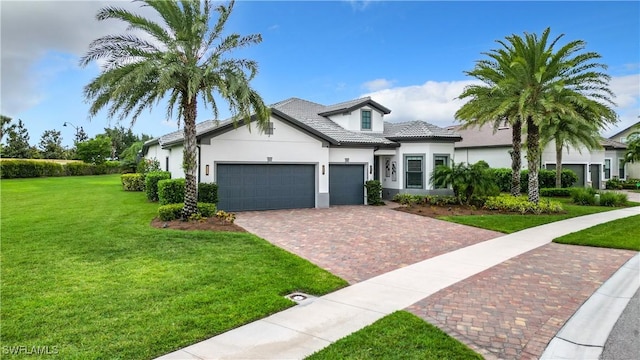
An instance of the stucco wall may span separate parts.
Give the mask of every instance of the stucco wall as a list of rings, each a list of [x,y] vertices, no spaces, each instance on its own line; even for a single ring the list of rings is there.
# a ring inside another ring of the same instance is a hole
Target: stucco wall
[[[372,129],[363,131],[364,132],[371,132],[382,133],[384,130],[384,123],[383,119],[384,115],[377,110],[368,106],[364,106],[364,107],[354,110],[350,113],[346,114],[338,114],[329,116],[330,119],[335,122],[339,125],[348,130],[355,131],[361,131],[361,110],[370,110],[372,113]]]
[[[462,162],[472,164],[482,160],[488,163],[491,168],[511,168],[511,156],[509,152],[512,147],[497,147],[495,148],[482,148],[460,149],[455,149],[455,157],[454,161],[458,163]],[[523,149],[521,156],[521,165],[523,169],[527,167],[525,155],[527,151]]]

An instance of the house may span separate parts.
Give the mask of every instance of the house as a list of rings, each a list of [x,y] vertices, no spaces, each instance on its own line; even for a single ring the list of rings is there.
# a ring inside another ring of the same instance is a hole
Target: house
[[[626,149],[625,145],[614,140],[602,138],[600,142],[602,149],[589,150],[585,148],[577,149],[564,147],[562,158],[563,169],[569,169],[575,172],[578,177],[578,182],[573,186],[582,186],[598,188],[604,188],[606,181],[614,177],[625,179],[626,173],[626,166],[622,160]],[[486,161],[493,168],[511,168],[512,128],[506,124],[494,130],[493,125],[463,129],[459,126],[448,127],[449,130],[455,131],[461,135],[463,140],[455,144],[455,162],[461,162],[474,163],[480,160]],[[555,143],[552,141],[542,149],[540,163],[541,167],[554,171],[556,160]],[[527,169],[528,165],[526,154],[526,136],[522,136],[523,144],[521,155],[521,169]]]
[[[390,198],[399,193],[445,193],[448,189],[434,189],[427,180],[436,165],[443,164],[448,165],[454,154],[454,143],[461,140],[460,134],[420,121],[397,123],[384,122],[384,117],[392,111],[368,97],[327,106],[296,98],[291,98],[272,105],[269,127],[264,131],[239,123],[235,128],[232,121],[207,121],[197,124],[198,158],[198,182],[216,182],[219,187],[219,208],[228,211],[298,208],[323,208],[331,205],[364,204],[366,200],[364,182],[373,179],[382,181],[384,198]],[[185,177],[182,167],[183,135],[181,130],[144,143],[143,154],[147,159],[158,158],[163,169],[171,172],[173,178]]]
[[[640,132],[640,121],[624,129],[609,137],[609,141],[610,140],[626,144],[631,140],[630,136],[632,136],[632,134]],[[640,163],[636,162],[637,163],[628,163],[626,167],[627,171],[625,175],[630,179],[640,179]]]

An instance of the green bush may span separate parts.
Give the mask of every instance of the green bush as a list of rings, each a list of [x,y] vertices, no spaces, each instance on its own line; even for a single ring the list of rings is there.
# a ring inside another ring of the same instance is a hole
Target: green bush
[[[422,195],[416,195],[404,193],[400,194],[396,194],[393,198],[393,201],[397,202],[404,205],[411,205],[424,202],[426,197]]]
[[[181,203],[185,202],[184,201],[185,179],[167,179],[158,181],[157,185],[158,189],[158,194],[159,204],[163,205]]]
[[[162,180],[170,179],[171,177],[170,172],[160,171],[155,171],[146,173],[145,180],[145,188],[146,196],[149,201],[154,201],[154,202],[159,200],[158,195],[158,182]]]
[[[151,159],[141,159],[137,165],[136,173],[140,173],[145,174],[152,172],[157,172],[161,171],[160,164],[160,162],[155,158]]]
[[[424,202],[428,204],[432,204],[437,206],[454,205],[459,203],[456,197],[455,196],[439,195],[428,195],[424,198]]]
[[[627,205],[628,197],[626,194],[614,192],[599,192],[600,196],[599,205],[613,207],[623,206]]]
[[[16,178],[51,177],[66,176],[93,175],[112,174],[120,172],[120,162],[108,162],[99,166],[78,162],[71,162],[66,164],[62,164],[51,161],[44,161],[28,159],[21,159],[19,160],[4,160],[0,162],[0,177],[5,179]]]
[[[562,171],[561,178],[562,187],[565,188],[569,188],[573,186],[578,180],[578,177],[576,173],[571,170],[567,169],[563,169]],[[554,185],[552,186],[555,186],[555,181],[554,179]]]
[[[495,183],[498,187],[501,192],[505,192],[509,193],[511,190],[511,184],[512,170],[507,168],[495,168],[491,170]]]
[[[142,174],[132,173],[134,174],[125,174],[121,175],[121,180],[123,187],[125,191],[144,191],[144,175]]]
[[[81,162],[74,162],[66,164],[66,175],[73,176],[92,175],[94,170],[94,165],[89,164]]]
[[[198,202],[206,203],[210,203],[217,204],[218,202],[218,188],[217,184],[213,183],[198,183]]]
[[[596,191],[591,188],[571,188],[571,196],[573,203],[580,205],[595,205],[596,202],[595,197]]]
[[[182,212],[184,205],[183,203],[179,203],[175,204],[169,204],[160,206],[158,210],[158,217],[163,221],[170,221],[180,219],[182,218]],[[199,214],[203,217],[211,217],[216,215],[216,205],[209,203],[198,203],[197,206]]]
[[[383,205],[384,203],[381,198],[382,188],[381,182],[378,180],[370,180],[365,182],[365,186],[367,193],[367,201],[368,205]]]
[[[606,189],[615,190],[621,190],[622,188],[623,182],[620,180],[616,178],[615,178],[608,180],[605,185]]]
[[[522,214],[530,213],[530,214],[553,213],[561,212],[563,210],[561,204],[556,201],[542,200],[537,204],[528,201],[527,197],[514,197],[510,195],[499,195],[501,196],[490,197],[486,200],[484,206],[486,209],[513,212],[518,212]]]
[[[571,195],[571,189],[567,188],[541,188],[540,191],[540,195],[544,197],[570,197]]]

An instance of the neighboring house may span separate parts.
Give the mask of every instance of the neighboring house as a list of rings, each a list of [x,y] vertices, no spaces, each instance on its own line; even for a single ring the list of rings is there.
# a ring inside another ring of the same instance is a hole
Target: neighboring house
[[[622,161],[626,148],[624,144],[608,139],[602,138],[600,143],[603,148],[594,150],[565,148],[562,157],[563,169],[569,169],[575,172],[578,177],[578,182],[573,186],[584,186],[598,188],[604,188],[606,181],[615,177],[626,179],[626,166]],[[455,162],[464,162],[472,164],[481,160],[486,161],[493,168],[511,168],[512,132],[510,125],[501,126],[494,132],[493,125],[477,127],[462,130],[459,126],[448,127],[449,130],[455,131],[461,135],[463,140],[455,144]],[[545,169],[554,170],[556,161],[555,143],[552,141],[544,147],[541,153],[540,166]],[[523,144],[521,154],[521,169],[527,169],[528,163],[526,156],[526,136],[522,136]]]
[[[627,144],[631,140],[630,135],[637,132],[640,132],[640,121],[620,131],[609,138],[611,140],[625,144]],[[627,178],[634,179],[640,179],[640,163],[636,162],[637,163],[628,163],[626,168],[627,170]]]
[[[197,124],[199,182],[216,182],[219,187],[219,208],[227,211],[325,207],[332,205],[363,204],[367,201],[363,182],[375,179],[382,181],[384,198],[390,198],[399,193],[446,193],[448,189],[434,189],[427,181],[436,164],[448,165],[454,154],[454,143],[461,140],[460,134],[420,121],[391,124],[383,120],[390,110],[367,97],[333,105],[327,106],[296,98],[288,99],[272,105],[270,122],[267,130],[259,131],[254,125],[249,127],[240,122],[236,128],[231,121],[207,121]],[[155,158],[159,160],[163,169],[171,172],[173,178],[185,177],[182,167],[183,135],[180,130],[146,142],[142,151],[147,159]]]

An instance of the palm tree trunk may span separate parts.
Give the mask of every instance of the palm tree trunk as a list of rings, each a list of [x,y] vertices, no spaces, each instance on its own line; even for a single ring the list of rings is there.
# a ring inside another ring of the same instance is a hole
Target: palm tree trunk
[[[512,126],[512,146],[513,148],[511,153],[512,161],[511,195],[515,197],[520,196],[520,179],[521,157],[521,151],[522,123],[519,117],[518,117]]]
[[[536,204],[539,204],[539,183],[538,179],[539,169],[538,165],[540,156],[539,139],[540,141],[539,126],[534,121],[532,117],[528,115],[527,120],[527,156],[529,173],[528,174],[528,200]]]
[[[184,220],[188,219],[191,215],[197,213],[197,160],[196,126],[197,104],[197,100],[194,96],[190,99],[184,96],[182,104],[184,117],[184,137],[183,160],[183,167],[185,175],[184,207],[182,215]]]
[[[562,158],[563,144],[561,140],[562,139],[557,138],[555,139],[556,145],[555,143],[556,157],[556,172],[555,187],[557,188],[561,188],[562,186],[562,177],[561,179],[562,171]]]

